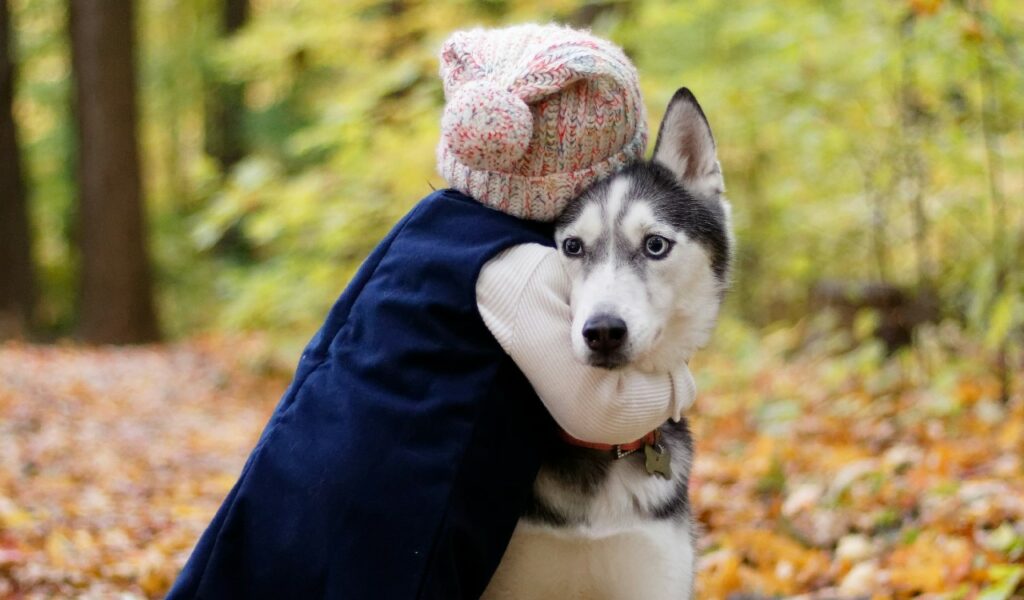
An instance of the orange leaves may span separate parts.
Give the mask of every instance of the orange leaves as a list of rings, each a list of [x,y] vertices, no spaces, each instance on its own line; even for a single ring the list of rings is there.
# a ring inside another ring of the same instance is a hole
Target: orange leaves
[[[943,0],[909,0],[910,9],[915,15],[920,17],[933,15],[937,13],[943,4]]]
[[[806,549],[791,539],[770,531],[744,528],[739,528],[722,536],[720,540],[722,547],[708,555],[702,563],[701,593],[697,596],[704,598],[725,598],[731,591],[742,590],[763,595],[792,594],[813,586],[827,569],[828,563],[827,555],[820,551]]]
[[[913,355],[867,368],[854,358],[798,356],[783,361],[764,356],[756,372],[742,374],[750,386],[723,392],[705,384],[691,415],[698,447],[692,503],[706,529],[698,598],[728,598],[731,594],[835,598],[870,597],[896,600],[930,594],[937,598],[975,598],[983,590],[1019,587],[1013,575],[993,568],[1024,559],[1024,399],[1017,397],[1006,407],[993,401],[996,382],[968,363],[960,374],[944,363],[933,364],[938,376],[922,377],[922,366]],[[732,367],[726,356],[714,356],[695,367],[696,376],[719,382]]]
[[[698,447],[690,502],[706,530],[700,539],[698,598],[713,600],[743,594],[767,597],[903,599],[917,597],[1004,600],[1020,596],[1022,574],[1011,567],[1024,559],[1024,399],[1016,396],[1006,407],[993,401],[996,382],[968,366],[961,374],[939,363],[940,378],[926,377],[912,355],[871,367],[858,358],[764,355],[742,367],[734,356],[722,351],[701,355],[693,370],[703,385],[690,417]],[[232,484],[284,386],[283,379],[255,375],[248,365],[262,364],[263,348],[249,339],[124,350],[84,350],[73,347],[0,346],[0,597],[161,597]]]
[[[965,538],[928,532],[919,536],[913,543],[895,549],[887,560],[890,583],[894,592],[905,595],[943,592],[955,589],[971,576],[973,555],[971,545]]]
[[[60,347],[0,346],[0,597],[46,598],[55,597],[162,597],[233,481],[282,389],[284,382],[253,377],[243,366],[249,343],[240,343],[241,357],[231,344],[193,343],[187,346],[100,350]]]

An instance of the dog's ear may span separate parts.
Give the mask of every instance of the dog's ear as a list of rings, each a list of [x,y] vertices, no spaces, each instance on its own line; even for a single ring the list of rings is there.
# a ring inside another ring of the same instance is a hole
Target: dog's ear
[[[724,182],[717,158],[714,138],[703,111],[691,91],[684,87],[677,91],[670,102],[660,127],[653,157],[654,161],[668,168],[688,191],[702,197],[710,199],[720,197],[724,192]]]

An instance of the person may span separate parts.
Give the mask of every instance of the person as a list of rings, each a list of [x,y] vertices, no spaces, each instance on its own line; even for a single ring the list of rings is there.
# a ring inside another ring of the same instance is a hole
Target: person
[[[301,356],[294,377],[232,489],[200,540],[167,598],[234,598],[451,599],[479,597],[497,566],[527,498],[546,446],[558,442],[558,426],[577,439],[616,444],[639,438],[670,418],[678,418],[694,397],[693,380],[685,366],[672,373],[605,370],[580,364],[571,352],[569,284],[552,243],[552,223],[567,202],[589,184],[642,157],[648,136],[636,70],[619,48],[590,34],[554,25],[523,25],[501,29],[455,32],[444,45],[440,60],[446,100],[437,155],[439,172],[452,187],[428,195],[401,220],[368,257]]]

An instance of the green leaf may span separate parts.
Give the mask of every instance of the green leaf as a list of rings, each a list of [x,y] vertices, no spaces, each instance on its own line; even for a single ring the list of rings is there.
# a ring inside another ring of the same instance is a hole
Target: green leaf
[[[989,569],[989,576],[994,582],[982,590],[978,596],[978,600],[1008,600],[1017,588],[1024,577],[1024,566],[1016,565],[995,565]]]
[[[1007,289],[998,298],[993,308],[985,338],[985,344],[990,349],[994,349],[1001,345],[1016,324],[1018,309],[1020,301],[1016,294]]]

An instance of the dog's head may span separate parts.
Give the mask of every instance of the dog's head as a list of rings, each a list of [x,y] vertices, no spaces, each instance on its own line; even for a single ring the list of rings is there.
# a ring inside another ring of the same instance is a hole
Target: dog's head
[[[672,98],[660,128],[652,161],[638,163],[593,185],[570,203],[556,224],[556,242],[572,281],[572,347],[581,361],[608,369],[630,364],[642,369],[668,370],[686,360],[709,339],[728,282],[732,241],[729,210],[711,129],[693,94],[683,87]]]

